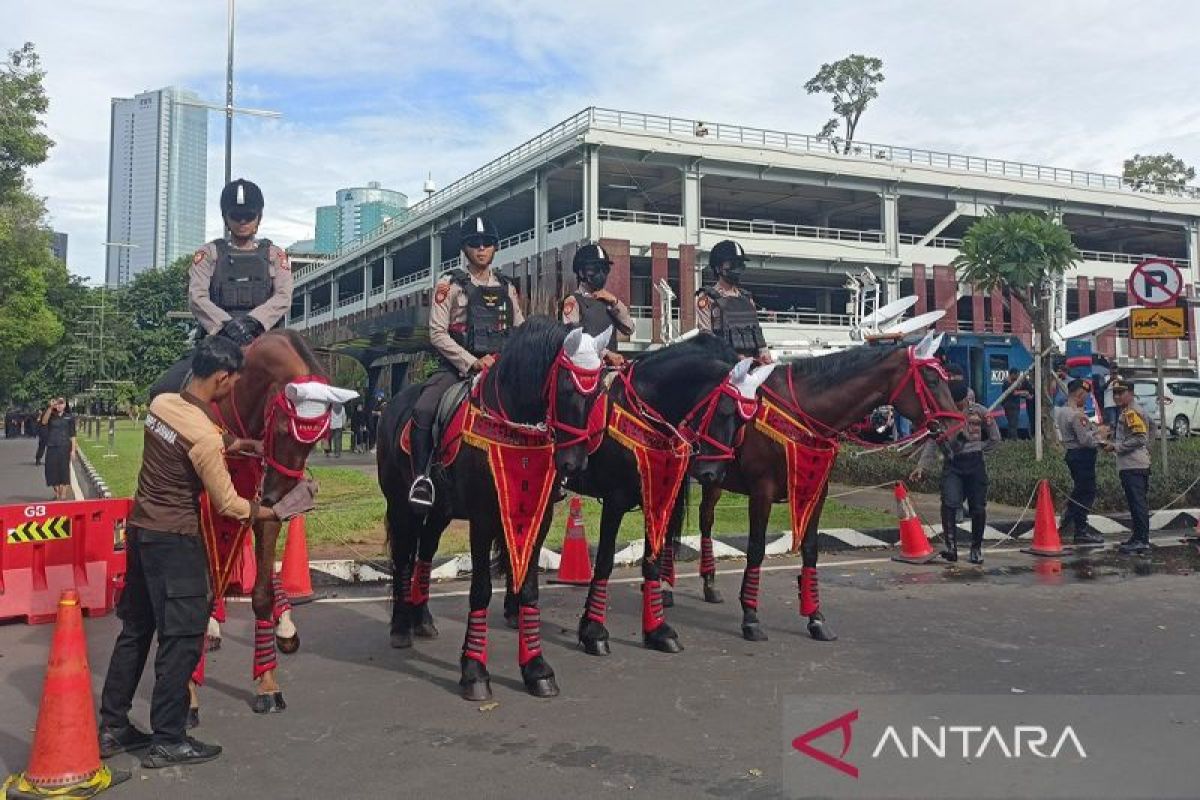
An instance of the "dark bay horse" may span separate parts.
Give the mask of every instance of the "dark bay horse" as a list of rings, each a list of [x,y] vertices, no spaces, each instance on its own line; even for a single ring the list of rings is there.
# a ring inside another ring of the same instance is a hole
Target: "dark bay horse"
[[[476,380],[465,414],[467,421],[458,453],[444,470],[434,470],[438,501],[426,518],[418,517],[410,508],[406,497],[413,474],[411,460],[401,444],[420,386],[407,387],[390,403],[380,423],[377,456],[379,482],[386,499],[388,532],[394,571],[391,634],[393,648],[411,647],[413,635],[430,637],[438,635],[427,606],[430,571],[443,530],[454,518],[469,520],[472,570],[468,627],[460,664],[463,698],[476,701],[491,697],[487,658],[487,611],[492,591],[489,563],[492,546],[498,544],[519,604],[519,665],[526,688],[535,696],[550,697],[559,693],[554,674],[541,651],[537,574],[538,555],[552,519],[552,497],[561,476],[579,473],[587,464],[588,416],[599,394],[601,358],[610,334],[592,337],[579,330],[571,331],[549,318],[534,316],[512,331],[494,366]]]
[[[951,397],[945,373],[932,357],[940,341],[926,337],[919,346],[869,345],[823,356],[799,360],[776,370],[760,389],[762,404],[758,418],[748,428],[722,483],[705,484],[699,518],[702,545],[700,567],[705,601],[720,603],[723,599],[716,588],[711,536],[715,507],[724,489],[749,496],[749,546],[740,597],[743,613],[742,633],[748,641],[762,641],[768,638],[757,616],[760,569],[765,553],[766,531],[772,503],[787,501],[794,477],[799,491],[809,493],[812,504],[792,535],[801,534],[802,569],[799,581],[799,611],[808,618],[809,635],[822,642],[837,639],[821,612],[817,580],[818,526],[827,491],[829,471],[837,454],[837,437],[880,405],[892,405],[917,426],[925,425],[931,433],[943,435],[961,425],[962,417]],[[788,442],[801,443],[810,450],[788,454]]]
[[[711,334],[703,333],[632,360],[606,391],[608,428],[579,480],[568,481],[568,487],[603,501],[595,568],[578,633],[581,646],[591,655],[607,655],[609,634],[605,626],[608,579],[612,571],[618,530],[625,513],[640,505],[650,510],[644,536],[643,579],[643,641],[647,647],[674,654],[682,649],[675,631],[665,622],[659,571],[665,530],[673,518],[676,526],[686,498],[685,473],[705,485],[718,484],[732,455],[734,438],[756,411],[755,391],[771,372],[771,366],[754,368],[750,359],[741,360],[729,346]]]

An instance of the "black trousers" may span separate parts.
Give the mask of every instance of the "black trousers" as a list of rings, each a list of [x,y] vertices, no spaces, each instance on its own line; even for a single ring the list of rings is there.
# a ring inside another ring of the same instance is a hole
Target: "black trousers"
[[[1148,496],[1150,469],[1126,469],[1119,472],[1120,481],[1126,497],[1128,507],[1131,517],[1132,539],[1149,543],[1149,509]]]
[[[1073,489],[1062,518],[1064,525],[1072,523],[1074,533],[1078,535],[1091,531],[1088,516],[1096,497],[1096,468],[1097,450],[1093,448],[1067,450],[1065,460],[1073,480]]]
[[[38,438],[38,444],[35,457],[35,463],[41,463],[45,455],[47,447],[47,439],[45,433],[39,433]]]
[[[971,522],[972,539],[981,543],[986,523],[986,510],[988,479],[985,462],[982,453],[970,453],[957,456],[947,462],[944,467],[941,480],[941,493],[943,532],[948,543],[957,530],[955,522],[957,511],[966,501]]]
[[[128,531],[126,586],[116,609],[123,626],[113,650],[101,698],[100,725],[117,729],[129,724],[128,714],[155,635],[159,638],[154,664],[155,682],[151,700],[150,721],[155,745],[184,742],[189,701],[188,681],[200,658],[211,604],[206,553],[200,536],[158,532],[132,527]]]
[[[1005,404],[1003,410],[1005,415],[1007,428],[1005,434],[1009,440],[1017,440],[1019,437],[1019,429],[1020,405],[1015,405]]]
[[[448,389],[460,380],[456,371],[448,368],[439,368],[425,382],[413,410],[413,421],[415,427],[427,430],[432,428],[440,399]]]

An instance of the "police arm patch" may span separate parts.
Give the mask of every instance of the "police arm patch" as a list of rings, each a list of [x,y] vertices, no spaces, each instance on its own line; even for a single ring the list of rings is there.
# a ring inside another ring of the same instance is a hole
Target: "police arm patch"
[[[444,303],[449,292],[450,284],[448,283],[439,283],[436,289],[435,296],[435,303],[439,304],[439,305]]]
[[[564,317],[574,314],[576,307],[576,301],[574,297],[567,297],[563,304],[562,313]]]
[[[278,259],[278,268],[285,271],[291,271],[290,262],[286,252],[282,249],[276,248]]]
[[[704,309],[708,308],[709,302],[709,298],[705,295],[701,295],[697,300],[697,307],[700,309]]]

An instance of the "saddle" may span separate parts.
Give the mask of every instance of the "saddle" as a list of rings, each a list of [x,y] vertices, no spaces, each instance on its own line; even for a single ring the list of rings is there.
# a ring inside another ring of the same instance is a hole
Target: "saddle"
[[[473,379],[464,379],[448,388],[439,400],[431,431],[432,441],[436,443],[434,458],[435,465],[447,468],[455,460],[462,442],[462,432]],[[412,457],[411,435],[413,421],[410,417],[403,427],[400,439],[400,449]]]

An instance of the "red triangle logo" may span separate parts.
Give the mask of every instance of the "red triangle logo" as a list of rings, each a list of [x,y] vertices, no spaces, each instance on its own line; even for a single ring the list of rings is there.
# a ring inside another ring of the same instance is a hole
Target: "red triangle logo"
[[[851,746],[853,733],[852,724],[858,720],[860,712],[856,709],[848,713],[801,734],[792,741],[793,748],[806,755],[853,778],[859,778],[859,771],[857,767],[843,759]],[[836,730],[840,730],[842,735],[842,751],[836,756],[812,746],[811,742]]]

